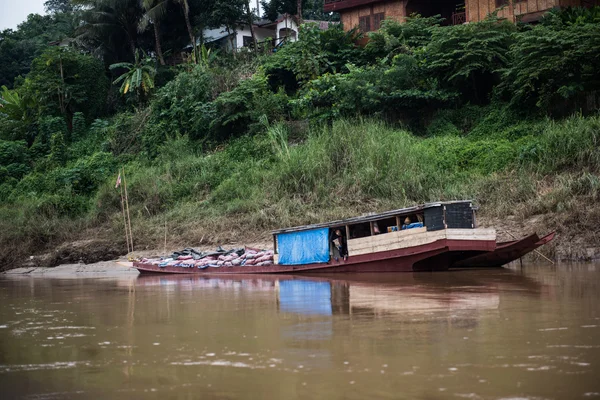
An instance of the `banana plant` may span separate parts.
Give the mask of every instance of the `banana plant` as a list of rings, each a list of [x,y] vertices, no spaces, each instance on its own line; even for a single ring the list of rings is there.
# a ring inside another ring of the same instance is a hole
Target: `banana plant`
[[[6,86],[2,86],[0,93],[0,114],[4,114],[9,118],[13,120],[19,121],[23,121],[27,119],[28,113],[28,105],[26,100],[22,97],[19,94],[16,90],[9,90]]]
[[[110,70],[121,69],[127,70],[112,83],[117,84],[121,83],[120,92],[123,96],[131,91],[136,93],[139,101],[143,100],[150,92],[154,87],[154,80],[156,73],[155,63],[153,59],[149,57],[142,51],[136,49],[135,56],[135,62],[131,63],[123,62],[110,65]]]

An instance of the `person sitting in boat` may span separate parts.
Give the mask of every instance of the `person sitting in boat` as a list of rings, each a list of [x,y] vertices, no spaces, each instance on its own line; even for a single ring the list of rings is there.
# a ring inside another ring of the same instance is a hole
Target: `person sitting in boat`
[[[373,234],[376,235],[380,234],[380,230],[378,225],[377,222],[374,222],[373,225]]]
[[[410,217],[406,217],[404,221],[404,223],[402,227],[402,230],[412,229],[416,228],[420,228],[424,226],[422,222],[420,222],[412,223]]]
[[[334,245],[333,252],[333,256],[336,261],[341,257],[346,261],[348,256],[347,246],[347,242],[340,229],[336,229],[332,236],[332,242]]]

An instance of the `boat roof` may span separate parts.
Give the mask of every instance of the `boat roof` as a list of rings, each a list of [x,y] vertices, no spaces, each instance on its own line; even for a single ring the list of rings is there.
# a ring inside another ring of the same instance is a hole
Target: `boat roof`
[[[460,200],[458,201],[450,201],[426,203],[406,208],[399,209],[378,213],[372,213],[365,215],[342,220],[339,220],[322,223],[300,226],[281,229],[272,231],[272,235],[316,229],[338,227],[348,225],[352,225],[360,223],[371,222],[380,220],[396,216],[409,215],[430,208],[438,207],[449,204],[466,203],[473,203],[473,200]]]

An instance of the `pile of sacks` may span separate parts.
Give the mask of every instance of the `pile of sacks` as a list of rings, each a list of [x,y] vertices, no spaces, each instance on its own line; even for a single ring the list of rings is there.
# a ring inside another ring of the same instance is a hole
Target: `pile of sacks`
[[[219,247],[215,252],[199,252],[193,249],[185,249],[179,252],[173,253],[170,257],[154,259],[143,258],[140,262],[154,265],[161,267],[167,267],[198,268],[203,269],[211,267],[215,268],[241,266],[264,266],[273,265],[274,254],[273,250],[260,250],[248,248],[242,249],[234,249],[226,251]]]

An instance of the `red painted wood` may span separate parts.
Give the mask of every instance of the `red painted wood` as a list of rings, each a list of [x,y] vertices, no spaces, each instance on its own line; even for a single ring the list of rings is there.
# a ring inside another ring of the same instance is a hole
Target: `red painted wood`
[[[306,272],[317,273],[362,272],[399,272],[414,271],[414,264],[419,263],[419,270],[447,270],[453,262],[474,255],[466,252],[489,252],[494,250],[496,245],[495,241],[475,241],[442,239],[435,242],[413,247],[355,256],[351,256],[346,260],[341,259],[337,261],[333,260],[326,264],[313,264],[294,266],[275,265],[269,266],[241,266],[200,269],[196,267],[188,268],[169,266],[163,267],[135,262],[133,266],[143,273],[197,274],[267,274],[300,273]],[[442,260],[438,255],[449,252],[454,254],[452,256]],[[426,261],[431,259],[430,264]]]
[[[555,236],[555,231],[540,239],[536,233],[521,240],[505,243],[498,247],[496,250],[458,261],[453,264],[454,267],[492,267],[505,265],[520,258],[541,246],[551,241]]]

